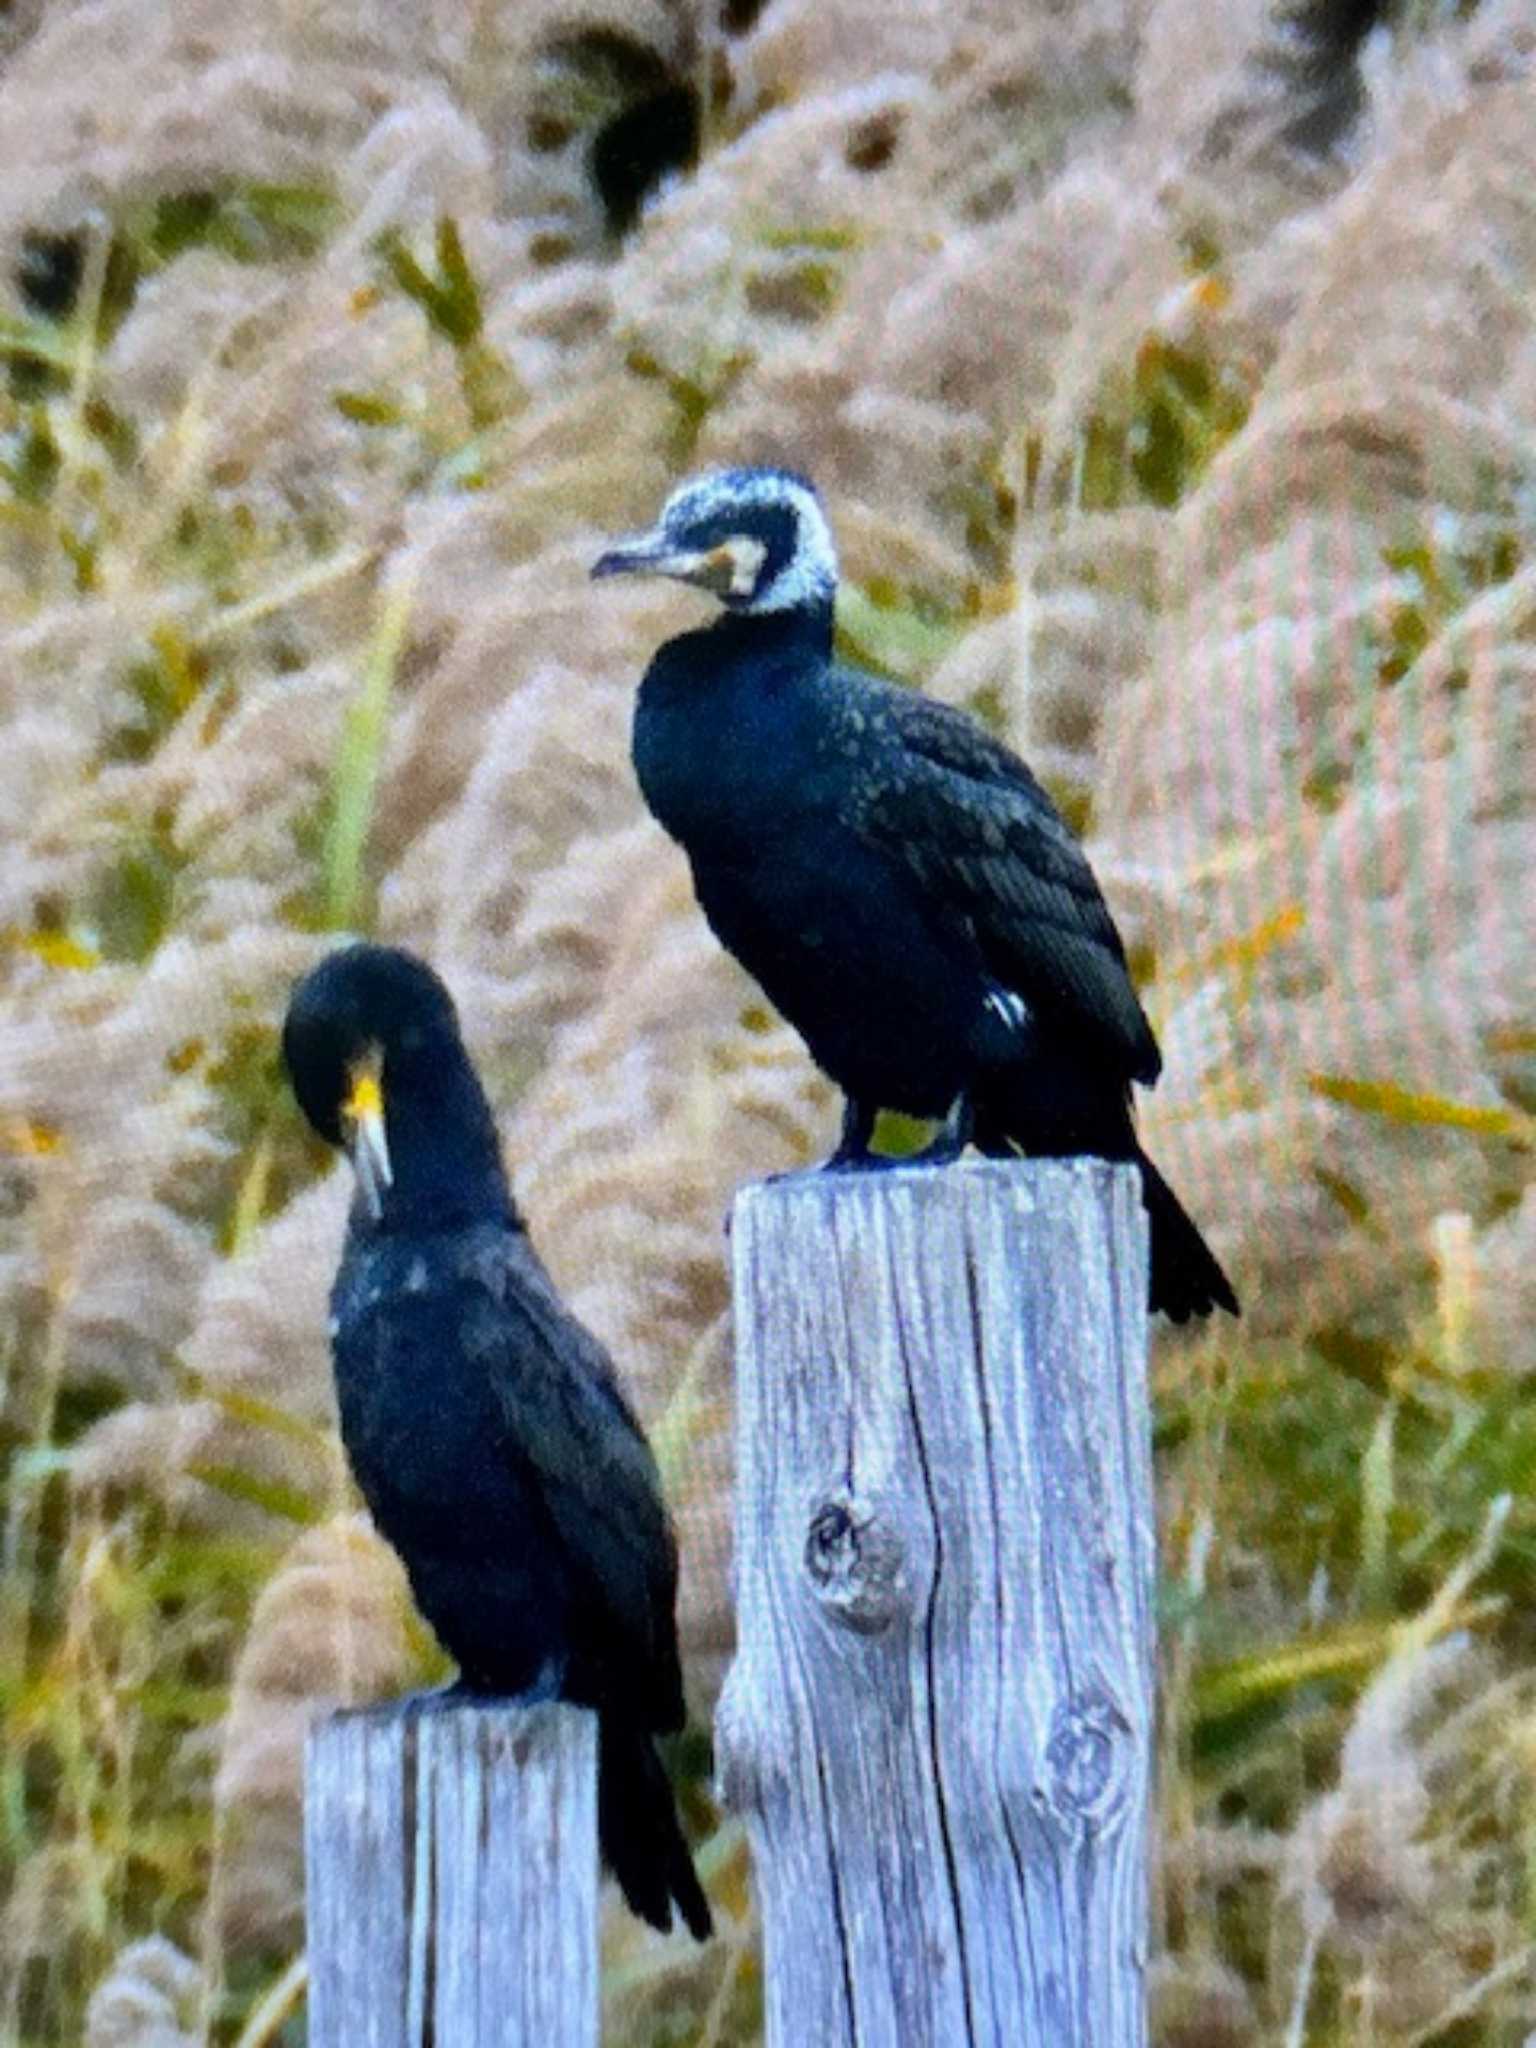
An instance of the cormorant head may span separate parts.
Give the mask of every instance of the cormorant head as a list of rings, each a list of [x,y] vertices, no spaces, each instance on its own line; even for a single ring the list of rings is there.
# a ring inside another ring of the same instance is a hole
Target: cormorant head
[[[815,488],[802,474],[779,468],[735,468],[704,473],[684,483],[669,497],[653,530],[621,540],[594,563],[591,575],[645,574],[669,576],[707,589],[732,611],[753,614],[831,610],[837,584],[837,559],[830,529]]]
[[[294,989],[283,1028],[282,1051],[294,1093],[308,1121],[323,1138],[347,1152],[372,1219],[380,1220],[395,1174],[388,1137],[387,1112],[393,1087],[414,1085],[416,1075],[466,1062],[454,1003],[441,979],[423,961],[402,949],[359,942],[332,953],[306,974]]]

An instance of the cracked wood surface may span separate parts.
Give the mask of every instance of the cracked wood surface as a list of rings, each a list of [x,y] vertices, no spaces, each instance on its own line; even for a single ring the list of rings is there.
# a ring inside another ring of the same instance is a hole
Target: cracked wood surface
[[[749,1821],[764,1924],[767,2048],[1143,2048],[1149,1791],[1153,1743],[1154,1533],[1146,1363],[1146,1226],[1133,1169],[1079,1159],[799,1176],[744,1190],[732,1226],[736,1323],[738,1650],[716,1720],[721,1792]]]
[[[404,1714],[396,1707],[340,1714],[314,1724],[307,1747],[305,1812],[310,2048],[595,2048],[598,2039],[596,1751],[595,1716],[571,1705],[455,1704]]]

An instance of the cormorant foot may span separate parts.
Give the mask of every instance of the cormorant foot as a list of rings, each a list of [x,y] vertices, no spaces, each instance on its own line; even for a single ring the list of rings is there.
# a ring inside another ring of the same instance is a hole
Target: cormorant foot
[[[556,1701],[562,1699],[566,1675],[566,1658],[552,1655],[544,1661],[531,1683],[515,1696],[517,1705],[529,1706]]]
[[[891,1163],[885,1156],[871,1153],[869,1148],[877,1117],[875,1109],[850,1096],[845,1098],[841,1133],[836,1148],[818,1170],[823,1172],[876,1170]]]

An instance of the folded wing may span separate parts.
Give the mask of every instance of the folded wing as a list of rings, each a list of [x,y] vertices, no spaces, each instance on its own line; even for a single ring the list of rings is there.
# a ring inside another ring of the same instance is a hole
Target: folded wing
[[[1160,1053],[1127,971],[1123,945],[1084,853],[1039,783],[1019,758],[966,716],[916,693],[859,679],[849,748],[880,761],[880,775],[860,780],[856,824],[866,838],[912,870],[929,893],[969,920],[990,972],[1043,1019],[1081,1034],[1132,1080],[1151,1084],[1161,1069]],[[871,748],[870,722],[885,726],[884,743]]]
[[[482,1314],[472,1317],[467,1342],[479,1354],[505,1424],[504,1453],[526,1465],[550,1516],[602,1653],[604,1671],[621,1677],[628,1708],[642,1724],[663,1732],[683,1725],[684,1705],[674,1622],[678,1554],[653,1455],[618,1385],[605,1348],[566,1310],[529,1241],[520,1233],[503,1239]]]

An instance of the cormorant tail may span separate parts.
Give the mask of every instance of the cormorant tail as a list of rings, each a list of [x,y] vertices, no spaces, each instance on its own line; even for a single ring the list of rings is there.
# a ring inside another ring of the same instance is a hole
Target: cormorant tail
[[[673,1901],[689,1931],[701,1942],[713,1932],[712,1916],[681,1828],[672,1789],[652,1736],[629,1722],[605,1712],[600,1718],[599,1744],[598,1825],[602,1853],[632,1911],[660,1931],[671,1931]]]
[[[1165,1312],[1174,1322],[1183,1322],[1193,1315],[1204,1316],[1219,1306],[1235,1316],[1241,1312],[1235,1291],[1191,1218],[1148,1155],[1138,1147],[1137,1158],[1143,1181],[1143,1197],[1150,1221],[1150,1273],[1149,1308]]]

